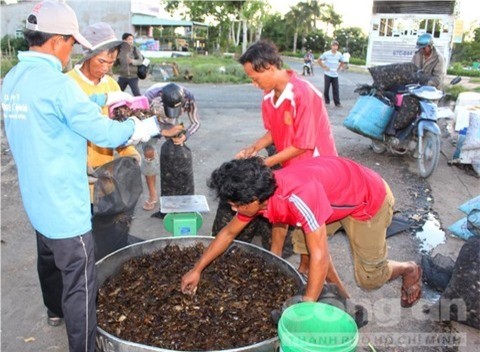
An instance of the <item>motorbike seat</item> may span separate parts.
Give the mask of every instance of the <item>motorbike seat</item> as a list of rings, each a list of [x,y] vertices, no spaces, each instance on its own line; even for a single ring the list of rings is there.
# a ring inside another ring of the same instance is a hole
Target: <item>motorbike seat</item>
[[[432,86],[421,86],[421,87],[413,89],[411,92],[411,94],[422,99],[433,100],[438,100],[442,98],[444,94],[443,91],[439,90]]]

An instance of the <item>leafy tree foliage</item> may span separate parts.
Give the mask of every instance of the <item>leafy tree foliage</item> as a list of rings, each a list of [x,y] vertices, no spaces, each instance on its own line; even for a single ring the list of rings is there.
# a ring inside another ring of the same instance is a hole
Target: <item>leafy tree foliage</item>
[[[368,38],[359,27],[348,27],[344,28],[338,29],[334,31],[334,38],[339,42],[340,46],[340,51],[344,52],[348,50],[349,53],[354,57],[365,58],[366,54],[366,50],[368,43]]]
[[[321,30],[317,30],[309,33],[305,36],[305,42],[304,44],[305,50],[311,49],[314,53],[322,53],[325,49],[328,44],[327,43],[327,39],[325,33]]]
[[[292,40],[291,36],[288,35],[288,31],[286,30],[285,21],[283,17],[279,13],[267,14],[264,22],[264,26],[262,34],[262,39],[268,39],[276,44],[280,51],[286,51],[290,49]]]
[[[28,50],[28,43],[23,37],[19,38],[14,37],[9,35],[5,35],[1,40],[0,44],[2,53],[6,55],[14,56],[19,51],[24,51]]]

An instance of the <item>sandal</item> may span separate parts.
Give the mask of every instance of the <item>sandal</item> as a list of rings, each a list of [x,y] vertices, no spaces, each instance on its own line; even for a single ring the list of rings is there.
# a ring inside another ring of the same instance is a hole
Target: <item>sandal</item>
[[[59,317],[48,317],[47,320],[47,324],[53,327],[56,327],[62,324],[63,319]]]
[[[47,324],[53,327],[56,327],[62,324],[63,320],[64,319],[60,317],[54,314],[54,313],[47,309]]]
[[[157,201],[156,200],[152,201],[146,200],[143,206],[143,209],[147,211],[149,211],[153,210],[156,206]]]
[[[406,288],[404,283],[402,284],[401,293],[401,307],[406,308],[410,308],[418,302],[421,297],[422,289],[422,269],[419,265],[415,264],[416,266],[416,278],[414,283],[407,287]],[[408,303],[408,296],[414,293],[414,292],[418,292],[416,297],[413,302]]]

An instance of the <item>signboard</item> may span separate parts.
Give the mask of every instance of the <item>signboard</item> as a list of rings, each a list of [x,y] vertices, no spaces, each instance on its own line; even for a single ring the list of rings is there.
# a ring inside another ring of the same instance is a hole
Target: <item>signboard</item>
[[[457,19],[454,23],[454,28],[452,42],[455,43],[462,43],[463,35],[463,20]]]
[[[156,17],[160,15],[162,9],[158,1],[144,0],[132,0],[131,3],[131,12],[134,13],[143,14],[152,16]]]

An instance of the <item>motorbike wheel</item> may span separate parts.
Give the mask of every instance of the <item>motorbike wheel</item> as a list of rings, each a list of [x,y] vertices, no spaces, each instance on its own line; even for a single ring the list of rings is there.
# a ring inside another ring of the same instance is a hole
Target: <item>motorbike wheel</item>
[[[422,140],[422,149],[424,150],[419,150],[417,162],[419,173],[422,178],[427,178],[433,173],[437,166],[439,161],[440,151],[440,136],[433,133],[429,131],[425,131]],[[419,157],[422,155],[424,157]]]
[[[371,147],[375,154],[381,154],[385,152],[386,151],[386,147],[385,146],[382,142],[374,140],[372,140]]]

